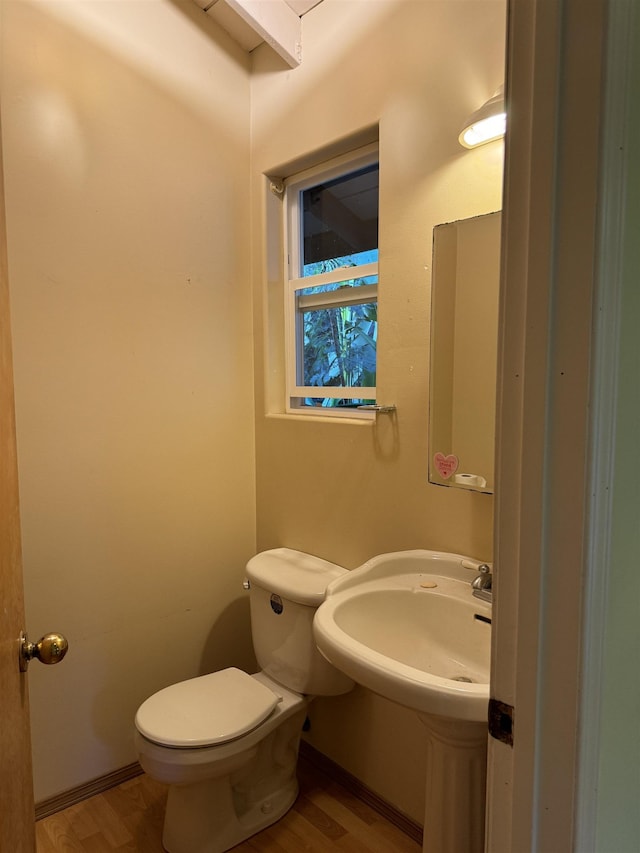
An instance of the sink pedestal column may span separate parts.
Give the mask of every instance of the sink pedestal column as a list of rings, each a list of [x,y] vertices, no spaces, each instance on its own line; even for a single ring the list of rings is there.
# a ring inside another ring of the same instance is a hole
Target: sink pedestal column
[[[484,841],[487,744],[488,732],[486,722],[470,722],[419,713],[419,717],[426,726],[428,744],[423,853],[484,853]]]

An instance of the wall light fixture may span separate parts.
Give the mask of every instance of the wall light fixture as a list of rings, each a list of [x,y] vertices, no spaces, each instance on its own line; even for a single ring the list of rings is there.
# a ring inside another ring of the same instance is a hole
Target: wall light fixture
[[[468,118],[458,138],[461,145],[466,148],[470,149],[497,139],[504,136],[506,128],[506,113],[504,99],[504,87],[500,86],[493,96]]]

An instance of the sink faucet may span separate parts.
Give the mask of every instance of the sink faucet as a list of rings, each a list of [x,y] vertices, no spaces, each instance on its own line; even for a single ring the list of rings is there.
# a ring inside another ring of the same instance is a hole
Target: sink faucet
[[[478,574],[471,583],[472,589],[472,594],[476,597],[488,602],[492,602],[492,575],[490,566],[485,563],[478,566]]]

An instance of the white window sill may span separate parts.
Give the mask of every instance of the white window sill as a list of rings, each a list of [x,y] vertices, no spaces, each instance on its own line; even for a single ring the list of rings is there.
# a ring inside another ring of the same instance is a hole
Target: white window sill
[[[376,417],[375,412],[363,412],[358,414],[342,415],[335,415],[331,416],[324,414],[317,414],[303,411],[297,412],[292,411],[284,413],[266,413],[265,418],[272,419],[312,423],[325,423],[362,426],[369,426],[375,423]]]

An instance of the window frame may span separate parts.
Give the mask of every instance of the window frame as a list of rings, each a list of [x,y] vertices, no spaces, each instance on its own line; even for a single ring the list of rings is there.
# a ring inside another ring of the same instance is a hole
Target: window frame
[[[303,233],[300,203],[304,190],[323,182],[344,176],[370,165],[379,164],[379,143],[374,143],[291,176],[284,181],[284,296],[285,318],[285,411],[289,414],[346,418],[371,419],[375,415],[366,409],[317,406],[304,405],[301,400],[306,397],[321,397],[327,399],[365,399],[375,402],[377,398],[376,386],[308,386],[300,384],[298,380],[303,351],[303,343],[298,321],[300,313],[296,292],[307,288],[337,283],[355,278],[376,278],[376,283],[339,289],[326,294],[316,294],[299,297],[303,305],[319,308],[330,308],[348,304],[366,304],[378,301],[379,275],[379,245],[378,261],[354,266],[343,266],[327,272],[301,277],[303,257]],[[379,355],[376,351],[376,374]]]

